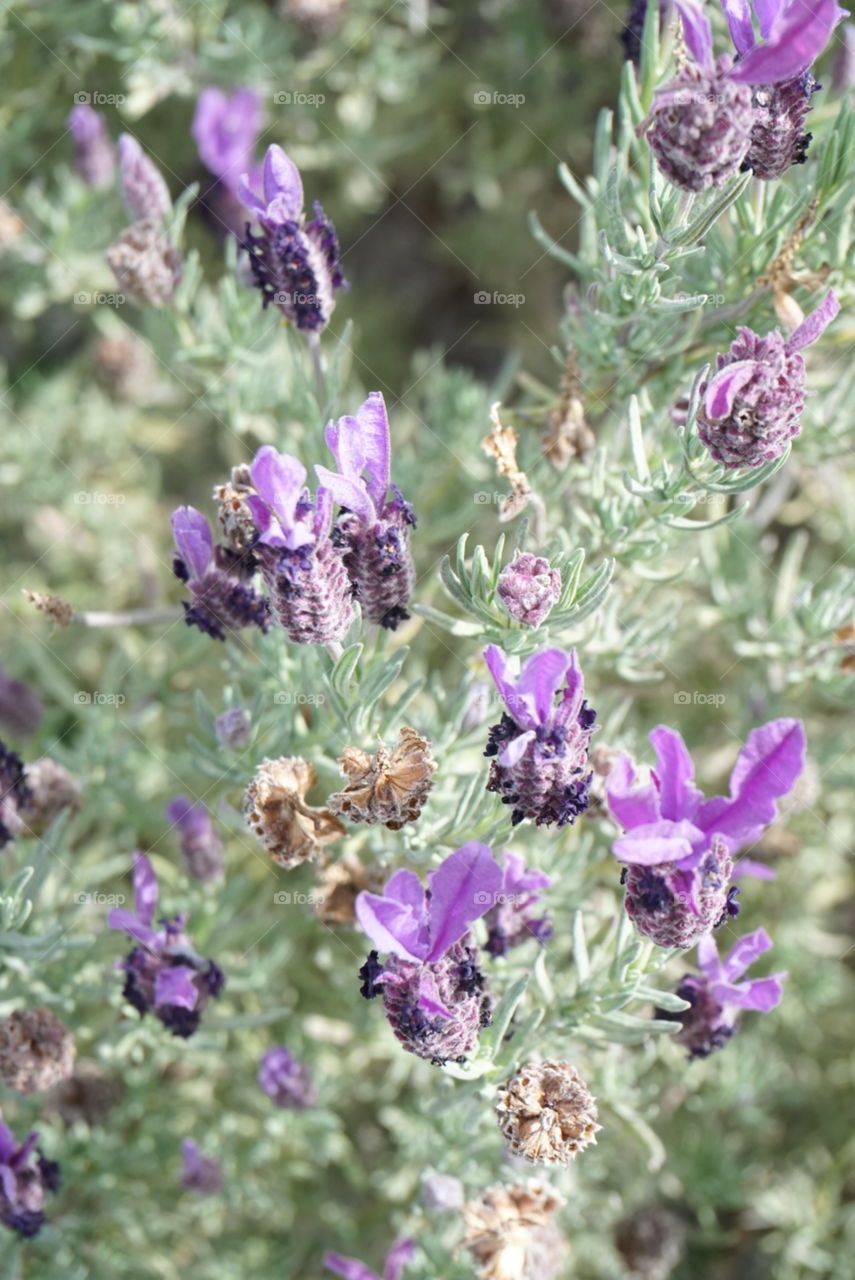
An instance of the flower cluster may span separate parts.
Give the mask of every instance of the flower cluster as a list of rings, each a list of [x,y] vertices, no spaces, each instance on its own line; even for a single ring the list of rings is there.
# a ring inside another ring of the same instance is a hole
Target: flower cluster
[[[36,1237],[45,1222],[44,1204],[46,1192],[56,1192],[59,1187],[59,1166],[56,1162],[46,1159],[37,1148],[38,1133],[32,1132],[23,1144],[18,1145],[12,1133],[0,1117],[0,1221],[8,1229],[27,1239]]]

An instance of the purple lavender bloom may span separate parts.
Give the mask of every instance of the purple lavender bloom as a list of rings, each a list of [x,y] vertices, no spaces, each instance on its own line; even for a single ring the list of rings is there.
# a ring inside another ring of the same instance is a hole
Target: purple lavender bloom
[[[252,189],[260,186],[260,170],[251,173],[253,152],[263,125],[262,99],[252,89],[238,88],[230,96],[214,86],[203,90],[199,96],[191,129],[201,160],[208,170],[230,191],[237,193],[240,178],[247,173]]]
[[[251,553],[240,556],[221,546],[215,547],[209,523],[202,513],[186,505],[175,510],[172,517],[172,525],[177,553],[173,565],[174,575],[186,584],[191,596],[191,603],[184,602],[185,622],[220,640],[225,640],[227,632],[254,625],[266,632],[269,622],[269,606],[267,600],[241,579],[251,578],[256,566]]]
[[[508,656],[493,644],[484,649],[484,658],[508,712],[490,730],[485,756],[495,756],[486,789],[500,793],[503,803],[513,805],[511,817],[514,824],[528,817],[540,825],[572,823],[588,807],[591,773],[588,767],[588,751],[596,715],[584,699],[583,677],[574,653],[551,648],[528,657],[515,681],[508,676]]]
[[[744,326],[739,328],[737,337],[726,354],[717,356],[717,372],[701,388],[701,402],[698,414],[698,435],[714,459],[729,469],[757,467],[782,455],[789,441],[801,432],[800,414],[805,402],[805,363],[799,351],[816,341],[839,312],[839,302],[830,290],[823,303],[809,315],[787,340],[777,328],[763,338]]]
[[[14,734],[24,736],[34,733],[41,721],[44,713],[44,706],[38,693],[27,683],[12,676],[0,665],[0,724]]]
[[[74,106],[69,114],[67,122],[74,146],[75,169],[86,184],[96,190],[104,189],[112,183],[115,171],[115,147],[109,136],[103,116],[87,104],[81,103]]]
[[[534,629],[538,628],[547,617],[560,597],[562,584],[560,572],[551,566],[548,560],[528,552],[517,551],[512,562],[504,567],[498,577],[497,594],[510,617],[524,626]]]
[[[172,202],[168,187],[158,168],[145,153],[137,140],[129,134],[121,134],[119,138],[119,163],[122,192],[130,215],[136,221],[147,221],[160,222],[172,211]]]
[[[203,1155],[194,1139],[184,1139],[181,1144],[182,1164],[181,1187],[186,1190],[193,1190],[203,1194],[215,1194],[222,1188],[222,1169],[219,1161],[212,1157]]]
[[[45,1221],[44,1204],[45,1192],[55,1192],[59,1186],[59,1164],[46,1159],[37,1149],[38,1135],[35,1131],[19,1147],[12,1133],[0,1118],[0,1223],[24,1238],[33,1238],[38,1234]]]
[[[165,818],[178,829],[181,839],[181,848],[187,873],[205,883],[220,879],[224,870],[224,856],[222,844],[214,828],[210,815],[203,804],[193,805],[186,795],[178,795],[165,808]]]
[[[690,1058],[705,1057],[724,1046],[737,1029],[736,1019],[739,1008],[768,1012],[780,1003],[783,993],[782,982],[788,975],[783,971],[761,979],[738,981],[759,956],[772,947],[772,941],[762,928],[741,938],[731,950],[724,961],[720,959],[714,939],[710,935],[701,939],[698,946],[698,963],[701,975],[687,975],[677,989],[677,995],[690,1002],[690,1008],[678,1014],[657,1015],[673,1018],[683,1024],[674,1039],[688,1049]]]
[[[773,177],[803,159],[806,146],[800,131],[814,83],[807,69],[825,46],[842,13],[834,0],[764,0],[756,4],[763,43],[756,43],[748,0],[722,0],[739,57],[735,64],[730,54],[714,59],[711,26],[705,13],[690,0],[676,0],[692,61],[656,93],[650,113],[639,128],[647,137],[659,167],[672,184],[694,193],[722,185],[743,168],[754,168],[758,177]],[[796,96],[784,87],[797,80]]]
[[[296,458],[265,445],[257,452],[250,471],[257,492],[246,499],[259,532],[254,552],[270,594],[273,613],[295,643],[328,644],[342,640],[353,621],[352,591],[341,553],[332,536],[332,493],[319,486],[313,503],[305,486],[306,470]]]
[[[551,877],[540,871],[527,868],[523,856],[507,849],[503,855],[504,870],[502,888],[495,904],[485,917],[489,937],[485,949],[494,957],[506,954],[508,950],[534,937],[542,946],[552,937],[553,927],[547,916],[540,914],[539,901],[541,892],[552,885]]]
[[[400,1238],[393,1245],[386,1259],[382,1275],[380,1276],[358,1260],[330,1252],[326,1253],[323,1259],[323,1264],[326,1269],[347,1280],[399,1280],[404,1270],[415,1255],[415,1242],[408,1238]]]
[[[124,931],[138,944],[117,967],[125,972],[124,997],[143,1016],[150,1011],[176,1036],[187,1038],[197,1030],[202,1012],[210,999],[219,997],[225,985],[225,977],[215,962],[198,956],[184,930],[186,915],[160,920],[161,930],[151,928],[158,897],[157,879],[150,861],[140,851],[133,855],[133,874],[135,897],[135,913],[119,907],[112,909],[108,916],[108,927]]]
[[[222,714],[215,720],[215,730],[218,742],[223,746],[235,750],[240,750],[248,745],[251,729],[251,721],[248,713],[243,707],[233,707]]]
[[[262,1059],[257,1078],[259,1085],[274,1101],[278,1107],[293,1110],[307,1109],[316,1103],[316,1093],[308,1068],[297,1060],[285,1046],[277,1046],[267,1051]]]
[[[381,896],[364,891],[356,899],[355,909],[358,922],[380,952],[389,956],[384,964],[373,950],[359,975],[363,978],[362,994],[369,998],[382,993],[387,1016],[395,1036],[409,1052],[440,1065],[450,1059],[463,1060],[476,1047],[480,1028],[490,1023],[490,1002],[473,948],[465,945],[469,926],[489,911],[501,890],[503,875],[489,848],[473,841],[448,856],[437,870],[428,873],[429,888],[425,890],[415,873],[404,868],[392,874]]]
[[[238,188],[240,198],[258,221],[262,235],[255,236],[247,223],[244,247],[248,253],[255,284],[261,291],[265,309],[272,301],[298,329],[319,333],[329,323],[335,304],[335,290],[348,287],[341,268],[338,242],[333,225],[318,202],[314,202],[314,217],[307,223],[303,209],[304,199],[299,169],[280,147],[273,145],[268,148],[262,170],[263,199],[254,194],[249,173],[242,175]]]
[[[409,617],[406,608],[416,579],[409,546],[410,528],[416,526],[416,515],[390,478],[390,430],[383,394],[373,391],[353,416],[346,416],[327,426],[324,438],[337,463],[337,473],[322,466],[314,467],[319,479],[342,509],[335,526],[335,535],[344,549],[344,562],[366,621],[394,630]]]
[[[30,797],[30,791],[26,781],[25,767],[20,757],[0,740],[0,849],[11,843],[22,829],[23,821],[19,811],[25,808]]]
[[[805,737],[801,721],[780,718],[752,731],[737,760],[730,779],[730,796],[708,799],[693,785],[694,767],[682,737],[675,731],[660,725],[649,736],[658,760],[647,785],[638,785],[634,765],[628,756],[621,755],[609,773],[606,791],[610,811],[626,832],[612,845],[614,854],[627,865],[625,908],[639,930],[661,946],[688,947],[738,911],[729,883],[733,856],[745,845],[756,841],[776,815],[775,800],[789,793],[804,767]]]

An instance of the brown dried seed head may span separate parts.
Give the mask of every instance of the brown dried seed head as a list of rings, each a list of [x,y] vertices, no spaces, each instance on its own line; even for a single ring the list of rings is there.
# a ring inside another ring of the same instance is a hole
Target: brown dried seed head
[[[595,1143],[595,1135],[599,1130],[595,1100],[577,1071],[569,1062],[551,1060],[540,1063],[523,1064],[500,1091],[496,1107],[501,1130],[514,1153],[533,1163],[566,1165],[584,1148]]]
[[[58,1084],[45,1101],[46,1114],[56,1113],[68,1126],[83,1121],[90,1126],[101,1123],[123,1096],[124,1086],[120,1077],[112,1075],[97,1063],[90,1060],[81,1060],[76,1066],[72,1075]]]
[[[246,501],[247,497],[257,493],[252,483],[249,468],[246,464],[233,467],[230,480],[224,484],[215,486],[213,496],[219,506],[218,517],[226,545],[236,552],[241,554],[249,548],[255,539],[257,531],[251,511]]]
[[[68,625],[74,620],[75,610],[71,604],[51,594],[35,592],[24,589],[22,593],[36,608],[50,616],[57,625],[63,627]]]
[[[78,809],[82,800],[82,792],[79,785],[66,768],[49,757],[43,757],[25,766],[24,773],[29,795],[21,811],[27,827],[34,834],[42,834],[63,809]]]
[[[318,899],[317,913],[323,922],[330,925],[351,924],[355,921],[355,899],[361,891],[381,893],[387,873],[378,867],[367,868],[354,854],[347,854],[338,862],[330,863],[321,873],[316,886]]]
[[[486,1190],[479,1199],[465,1204],[462,1210],[465,1234],[462,1244],[481,1266],[477,1273],[481,1280],[554,1280],[563,1266],[567,1253],[566,1242],[552,1218],[562,1202],[552,1189],[540,1183],[505,1186],[497,1185]]]
[[[74,1066],[75,1048],[73,1036],[49,1008],[35,1007],[16,1011],[0,1022],[0,1077],[7,1086],[24,1094],[30,1094],[48,1089],[71,1075]]]
[[[315,781],[314,768],[305,759],[283,757],[276,760],[264,759],[245,793],[244,812],[246,824],[268,851],[275,862],[286,868],[293,868],[315,857],[323,846],[346,835],[345,828],[326,810],[307,805],[303,800]]]
[[[328,803],[331,813],[344,815],[353,822],[381,823],[391,830],[398,830],[406,823],[418,818],[432,786],[431,776],[436,767],[430,753],[430,743],[409,726],[400,728],[398,742],[390,752],[382,743],[373,755],[353,747],[347,747],[339,763],[348,783],[344,790],[329,797]]]

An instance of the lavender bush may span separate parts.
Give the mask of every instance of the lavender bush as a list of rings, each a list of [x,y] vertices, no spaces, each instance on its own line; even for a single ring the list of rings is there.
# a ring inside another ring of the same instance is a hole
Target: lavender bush
[[[235,1278],[389,1280],[844,1277],[851,1267],[853,1169],[848,1131],[853,826],[847,728],[855,650],[850,487],[855,120],[850,103],[853,29],[833,0],[685,0],[613,10],[564,0],[452,8],[362,0],[107,5],[26,5],[4,15],[5,178],[0,213],[4,593],[0,718],[0,1277],[39,1280]]]

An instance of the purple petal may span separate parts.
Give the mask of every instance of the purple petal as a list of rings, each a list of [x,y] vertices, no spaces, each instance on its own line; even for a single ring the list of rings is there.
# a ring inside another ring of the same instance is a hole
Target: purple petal
[[[582,674],[575,651],[569,654],[570,661],[565,674],[564,686],[560,702],[552,714],[552,720],[555,725],[565,726],[576,720],[584,697],[584,683]]]
[[[785,970],[762,979],[757,979],[738,984],[722,983],[713,984],[711,991],[720,1004],[728,1004],[762,1012],[768,1012],[779,1004],[783,995],[783,981],[788,975]]]
[[[677,821],[684,818],[692,821],[703,798],[702,793],[691,783],[694,776],[694,766],[684,741],[679,733],[664,726],[659,726],[649,733],[649,740],[654,747],[657,758],[657,768],[656,773],[659,783],[660,812],[662,817]]]
[[[507,671],[509,660],[502,650],[495,645],[491,644],[484,649],[484,659],[496,686],[509,712],[516,723],[525,729],[534,729],[538,724],[530,711],[517,694],[515,684],[508,678]]]
[[[414,916],[411,907],[375,894],[363,891],[356,898],[355,913],[361,927],[379,951],[418,963],[426,959],[428,951],[428,938],[423,922]]]
[[[722,977],[730,981],[738,980],[752,964],[764,953],[773,947],[772,941],[764,929],[760,928],[753,933],[743,936],[733,947],[724,961],[722,967]]]
[[[693,57],[700,67],[705,70],[712,70],[714,65],[712,34],[709,21],[702,10],[688,0],[677,0],[677,7],[681,17],[686,43]]]
[[[251,478],[258,493],[282,520],[290,524],[294,522],[296,505],[302,494],[307,476],[305,467],[293,456],[277,451],[272,445],[265,445],[258,450],[251,465]]]
[[[190,570],[192,579],[198,581],[204,578],[213,558],[213,540],[209,523],[202,513],[190,506],[181,506],[174,511],[171,520],[175,544],[178,553]]]
[[[277,218],[280,214],[283,219],[298,221],[302,215],[304,199],[302,183],[299,171],[296,165],[278,145],[274,144],[267,149],[263,166],[263,193],[268,206],[275,205]]]
[[[521,760],[528,746],[536,737],[535,731],[531,729],[511,739],[499,754],[497,760],[502,767],[512,768]]]
[[[750,50],[728,73],[729,78],[737,82],[755,85],[781,82],[801,75],[813,62],[826,46],[836,25],[844,15],[835,0],[790,0],[781,9],[769,29],[767,42]]]
[[[723,419],[728,417],[732,411],[736,396],[754,375],[757,369],[757,363],[751,359],[732,363],[714,375],[708,384],[704,396],[704,405],[707,416],[713,419]]]
[[[840,305],[833,291],[830,289],[824,300],[802,323],[791,335],[786,344],[786,352],[790,354],[816,342],[827,327],[838,314],[840,309]]]
[[[699,940],[697,952],[699,969],[710,982],[723,980],[724,974],[715,939],[712,934],[706,934]]]
[[[428,966],[423,966],[419,973],[418,999],[419,1007],[432,1017],[441,1017],[451,1021],[455,1015],[442,1002],[435,976]]]
[[[130,936],[144,945],[149,946],[153,943],[157,936],[156,932],[147,925],[141,923],[133,913],[123,908],[112,908],[108,914],[107,923],[109,928],[122,930]]]
[[[360,445],[363,455],[363,468],[368,474],[367,488],[376,506],[381,506],[390,485],[390,430],[384,398],[381,392],[371,392],[357,411],[356,418],[360,435]]]
[[[427,906],[425,890],[417,874],[405,867],[395,872],[385,884],[382,896],[409,908],[416,918],[422,918],[427,922]]]
[[[753,6],[758,19],[761,34],[764,39],[768,39],[772,27],[779,15],[786,6],[787,0],[753,0]]]
[[[351,510],[368,526],[376,522],[377,514],[368,492],[363,484],[339,474],[321,465],[315,465],[315,470],[319,481],[330,493],[336,503]]]
[[[266,212],[266,203],[256,194],[259,183],[258,172],[256,168],[251,171],[240,175],[237,185],[237,195],[242,204],[259,218],[263,217]]]
[[[751,877],[767,881],[771,881],[777,879],[777,873],[766,864],[747,858],[741,858],[734,866],[731,879],[736,880],[746,877]]]
[[[728,24],[732,40],[739,54],[743,55],[755,45],[755,40],[751,14],[751,8],[747,0],[722,0],[722,4]]]
[[[528,868],[523,857],[514,851],[506,849],[503,854],[504,871],[503,878],[502,892],[506,894],[515,894],[521,892],[537,893],[542,890],[549,888],[552,884],[552,879],[540,870]]]
[[[794,719],[780,719],[753,730],[739,756],[730,780],[730,798],[716,797],[700,807],[696,819],[698,825],[709,835],[717,834],[724,838],[732,852],[758,838],[763,830],[776,816],[775,800],[789,793],[803,770],[806,744],[802,722]]]
[[[654,822],[637,826],[629,832],[615,841],[612,847],[614,853],[621,860],[638,866],[655,866],[667,862],[678,862],[693,855],[697,844],[703,841],[703,833],[689,821],[672,821],[661,819]]]
[[[158,899],[158,888],[157,879],[151,863],[145,855],[138,851],[133,854],[133,876],[136,914],[140,922],[145,925],[150,925]]]
[[[437,960],[464,935],[470,924],[488,911],[501,891],[503,875],[489,848],[477,842],[470,842],[447,857],[439,868],[429,875],[430,897],[428,909],[431,944],[426,960],[430,962]]]
[[[643,786],[635,785],[637,776],[631,757],[625,754],[620,756],[608,774],[606,789],[607,802],[613,815],[626,830],[656,822],[661,817],[658,787],[652,782]]]
[[[377,1275],[360,1261],[355,1259],[346,1257],[337,1253],[328,1252],[324,1255],[322,1264],[327,1270],[331,1271],[347,1280],[382,1280]]]
[[[11,1131],[0,1118],[0,1166],[7,1165],[14,1153],[17,1145],[14,1136]]]
[[[415,1255],[416,1246],[414,1240],[407,1238],[400,1238],[393,1245],[386,1259],[383,1280],[399,1280],[402,1272]]]
[[[559,649],[548,649],[532,655],[523,665],[516,687],[517,697],[521,697],[534,714],[536,723],[543,725],[550,721],[554,707],[556,693],[573,661],[573,656]]]
[[[195,1008],[198,995],[193,979],[196,970],[183,964],[159,970],[155,979],[154,994],[155,1007],[166,1005],[175,1005],[189,1009]]]
[[[204,88],[198,99],[191,130],[201,159],[210,172],[234,190],[239,176],[249,168],[252,162],[252,152],[262,123],[261,100],[253,90],[238,89],[228,97],[219,88]]]

